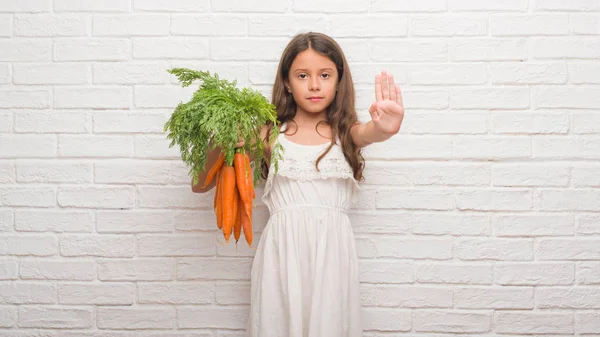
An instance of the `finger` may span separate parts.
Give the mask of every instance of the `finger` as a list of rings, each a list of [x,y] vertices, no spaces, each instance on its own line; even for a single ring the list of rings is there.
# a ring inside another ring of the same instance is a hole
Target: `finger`
[[[390,100],[395,101],[397,100],[397,95],[396,86],[394,82],[393,75],[391,74],[388,75],[388,80],[390,91]]]
[[[387,73],[384,69],[382,72],[381,78],[382,76],[382,98],[385,100],[389,99],[389,86]]]
[[[396,101],[400,106],[403,106],[403,100],[401,91],[399,85],[396,84],[395,86],[396,96],[397,96]]]
[[[380,101],[383,99],[382,96],[382,90],[381,75],[379,74],[376,75],[375,84],[375,89],[376,101]]]
[[[378,110],[376,106],[376,104],[372,104],[370,108],[369,107],[369,112],[372,120],[375,120],[379,119],[380,116],[379,115]]]

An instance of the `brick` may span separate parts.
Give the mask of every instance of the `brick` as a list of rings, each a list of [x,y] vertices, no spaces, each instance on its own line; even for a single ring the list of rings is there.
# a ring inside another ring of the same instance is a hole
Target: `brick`
[[[379,0],[371,3],[370,11],[374,12],[440,12],[447,11],[447,1],[443,0],[425,0],[417,2],[400,2],[393,0]]]
[[[420,332],[469,333],[482,333],[491,331],[492,319],[492,314],[487,312],[469,312],[456,310],[454,311],[428,310],[415,310],[413,313],[413,330]]]
[[[180,329],[204,329],[208,328],[221,329],[235,329],[242,330],[246,327],[245,323],[248,318],[248,308],[232,307],[177,307],[177,327]]]
[[[248,36],[254,37],[269,36],[292,36],[301,31],[306,27],[310,27],[314,31],[330,31],[331,27],[331,18],[320,15],[313,16],[309,14],[296,16],[292,16],[283,13],[279,14],[275,14],[263,15],[259,14],[253,15],[248,18]],[[277,71],[277,65],[273,66],[268,70]],[[265,65],[261,63],[256,66]],[[251,66],[250,71],[253,70]]]
[[[215,286],[214,282],[190,283],[169,284],[165,283],[155,283],[142,283],[137,285],[138,291],[138,303],[151,304],[210,304],[214,302],[215,292]]]
[[[584,109],[589,108],[589,109],[600,108],[600,97],[596,93],[596,89],[589,87],[576,87],[566,88],[562,87],[559,89],[555,87],[536,87],[533,92],[533,97],[534,103],[537,108],[567,108],[571,109],[580,108]]]
[[[7,61],[16,61],[20,62],[37,61],[52,61],[52,42],[48,40],[37,39],[33,40],[4,39],[0,41],[0,62]]]
[[[407,234],[410,229],[410,214],[397,212],[398,211],[390,211],[378,210],[376,211],[369,211],[353,212],[350,216],[353,228],[356,233],[386,233]]]
[[[104,88],[56,88],[54,92],[54,108],[65,109],[83,108],[98,109],[107,109],[114,108],[129,109],[131,104],[132,96],[132,92],[130,88],[124,87],[106,87]]]
[[[494,87],[490,88],[471,88],[465,89],[461,88],[451,89],[449,101],[451,109],[488,109],[492,110],[503,109],[525,109],[530,107],[530,92],[528,88],[514,87]]]
[[[347,2],[342,0],[338,0],[323,2],[316,0],[306,0],[301,2],[293,2],[293,11],[297,13],[310,12],[342,13],[355,12],[368,12],[370,5],[368,0],[356,0],[352,2]]]
[[[456,308],[463,309],[534,309],[534,287],[504,287],[500,288],[464,287],[457,287],[454,292],[454,304]]]
[[[133,154],[133,139],[128,136],[108,136],[96,135],[92,136],[86,135],[59,135],[58,146],[59,156],[63,158],[97,158],[131,157]]]
[[[533,286],[548,285],[552,286],[557,285],[572,285],[575,275],[575,269],[573,263],[555,262],[544,262],[536,261],[534,262],[495,262],[493,278],[495,283],[505,286]]]
[[[211,258],[182,258],[177,260],[177,280],[235,280],[248,280],[251,272],[252,258],[231,258],[224,261],[223,257],[219,259]]]
[[[69,235],[61,238],[60,243],[60,249],[61,255],[69,257],[95,256],[98,257],[133,257],[135,252],[134,237],[129,235]]]
[[[14,19],[14,35],[27,37],[76,36],[85,36],[88,31],[88,20],[85,16],[68,14],[64,15],[63,14],[55,15],[43,14],[41,15],[38,14],[34,15],[17,15]]]
[[[600,262],[578,262],[576,271],[577,277],[577,283],[579,284],[592,285],[596,285],[600,284]]]
[[[388,331],[410,331],[412,319],[410,310],[382,308],[364,308],[362,311],[363,329],[367,330]]]
[[[348,14],[344,15],[336,15],[331,17],[331,22],[327,33],[337,38],[352,37],[399,37],[408,35],[408,17],[397,15],[381,15]],[[394,27],[394,29],[386,29],[382,30],[381,27]],[[349,6],[343,5],[347,8]]]
[[[483,134],[487,133],[487,115],[480,113],[416,113],[408,116],[404,119],[402,127],[405,132],[412,134]]]
[[[15,112],[15,131],[22,133],[87,133],[91,131],[91,119],[87,114],[80,112],[62,112],[58,113],[54,112],[33,112],[28,111],[24,112]]]
[[[488,83],[488,70],[487,66],[480,64],[453,64],[443,65],[434,64],[426,66],[417,65],[411,66],[408,70],[410,84],[423,85],[482,85]],[[461,116],[458,114],[452,114],[452,116]],[[411,115],[406,115],[407,119]],[[449,127],[454,125],[446,125]],[[445,116],[449,114],[442,114]]]
[[[500,163],[492,165],[492,184],[495,186],[529,186],[533,187],[538,186],[566,186],[569,184],[571,167],[561,164],[556,164],[526,163],[515,164],[509,163]]]
[[[425,238],[414,238],[416,239],[397,237],[383,237],[377,240],[376,255],[381,258],[385,257],[405,259],[422,259],[443,260],[452,259],[452,249],[453,245],[452,241],[445,238],[437,238],[433,239]]]
[[[592,37],[583,37],[555,37],[541,38],[532,40],[532,51],[531,55],[533,59],[587,59],[591,60],[600,58],[600,40]],[[579,88],[574,88],[570,90],[578,89]]]
[[[90,68],[87,64],[75,63],[22,63],[13,65],[13,80],[15,84],[82,84],[89,83],[91,79],[91,73]]]
[[[579,238],[575,239],[567,238],[550,238],[546,239],[540,239],[536,245],[536,256],[538,260],[596,260],[600,259],[600,240],[592,238]]]
[[[539,309],[596,309],[600,308],[600,294],[596,287],[584,287],[573,288],[571,287],[537,287],[536,292],[536,296]]]
[[[208,40],[204,39],[180,38],[141,37],[139,38],[133,38],[133,59],[162,59],[166,58],[185,59],[207,59],[209,56],[209,47]]]
[[[600,190],[584,189],[570,189],[566,190],[553,189],[551,190],[539,190],[539,210],[556,211],[600,211]]]
[[[92,163],[61,161],[20,161],[16,163],[17,182],[57,183],[84,183],[92,181]]]
[[[247,32],[247,19],[241,16],[225,15],[173,15],[171,27],[170,31],[172,35],[211,36],[246,36]],[[227,26],[226,30],[221,29]]]
[[[12,16],[1,14],[0,15],[0,37],[9,37],[13,35],[13,20]],[[4,70],[4,66],[0,66],[0,83],[6,83],[8,82],[3,82],[2,77],[2,73]],[[8,70],[8,65],[6,65],[6,70]]]
[[[93,213],[89,211],[65,210],[59,210],[52,209],[48,210],[17,210],[15,213],[15,228],[17,231],[30,232],[83,232],[91,233],[94,228],[95,221]]]
[[[162,133],[165,124],[168,118],[164,113],[145,113],[106,112],[102,111],[93,115],[93,125],[94,133]]]
[[[569,35],[569,16],[562,14],[551,15],[541,14],[529,14],[510,15],[500,14],[492,14],[491,19],[491,36],[529,36],[542,35],[546,36],[555,35]]]
[[[132,283],[107,283],[103,284],[60,284],[58,290],[60,304],[95,305],[132,305],[135,301],[136,293],[136,286]]]
[[[587,137],[562,138],[564,137],[541,137],[537,138],[533,138],[533,156],[537,158],[571,159],[596,159],[600,158],[600,152],[596,150],[600,147],[600,138]]]
[[[372,60],[378,62],[382,61],[387,62],[445,62],[448,58],[448,46],[446,42],[440,41],[409,41],[403,40],[392,39],[388,40],[373,41],[370,52],[372,56]]]
[[[150,329],[173,329],[176,323],[176,314],[174,308],[164,307],[99,307],[97,313],[97,324],[99,329],[133,329],[137,330]]]
[[[573,112],[571,115],[571,132],[577,134],[600,134],[600,114],[596,113],[585,113]]]
[[[509,85],[522,84],[566,84],[568,79],[568,73],[566,64],[545,62],[521,63],[490,63],[491,77],[492,84],[505,84]]]
[[[361,260],[359,269],[360,275],[360,281],[363,283],[399,283],[414,283],[414,262],[407,261],[381,260]]]
[[[188,101],[192,98],[193,93],[198,89],[192,86],[184,88],[182,88],[170,85],[163,86],[136,86],[134,94],[135,99],[134,106],[140,108],[165,108],[174,109],[179,103]],[[166,118],[163,122],[167,122]]]
[[[29,282],[20,282],[0,282],[0,301],[5,304],[52,304],[57,302],[57,292],[55,284],[48,284]]]
[[[18,320],[18,308],[15,306],[0,306],[0,327],[7,328],[12,327],[16,325]]]
[[[129,12],[131,0],[108,0],[100,2],[92,0],[54,0],[54,10],[57,12]]]
[[[216,303],[222,305],[249,305],[250,301],[251,287],[250,282],[247,281],[242,283],[238,282],[234,283],[232,282],[228,282],[220,281],[215,284],[215,295]]]
[[[142,63],[134,62],[121,63],[105,62],[93,64],[93,80],[95,84],[162,84],[169,83],[171,75],[167,71],[170,67],[169,63],[157,62],[146,62]]]
[[[600,15],[594,14],[572,14],[571,17],[571,28],[574,35],[596,35],[600,34]]]
[[[530,239],[497,239],[461,238],[456,242],[455,253],[456,257],[462,260],[490,260],[503,261],[507,260],[518,261],[532,261],[534,256],[533,245],[533,241]]]
[[[500,137],[492,136],[488,137],[472,136],[460,136],[455,138],[454,145],[454,155],[456,158],[469,159],[488,159],[493,160],[498,159],[527,158],[531,158],[531,140],[527,137],[518,136],[512,137]]]
[[[107,186],[105,187],[101,186],[95,187],[90,186],[80,187],[75,187],[65,186],[58,189],[58,202],[61,207],[92,208],[132,208],[134,205],[134,191],[132,187]]]
[[[10,161],[0,161],[0,183],[3,184],[12,184],[16,182],[16,171],[14,162]]]
[[[215,253],[215,235],[211,234],[186,234],[184,235],[139,235],[137,240],[138,252],[140,256],[213,256]]]
[[[574,221],[572,215],[563,215],[555,214],[551,215],[535,213],[537,214],[518,214],[496,215],[494,218],[493,223],[495,230],[496,237],[505,236],[523,237],[530,236],[563,236],[574,235]]]
[[[106,160],[108,161],[97,162],[94,166],[94,182],[99,183],[140,184],[166,184],[170,182],[170,163],[166,161],[122,160]]]
[[[578,234],[600,234],[600,216],[592,214],[587,215],[581,215],[576,217],[576,230]]]
[[[278,39],[242,38],[222,38],[218,39],[211,39],[210,44],[210,59],[213,60],[259,61],[274,61],[278,60],[285,46],[285,42]]]
[[[573,334],[574,321],[572,313],[531,312],[496,312],[496,318],[495,320],[497,333],[518,334]]]
[[[209,0],[172,0],[167,2],[160,0],[134,0],[133,4],[135,11],[160,12],[208,12],[210,9],[210,5]]]
[[[0,108],[21,108],[44,109],[50,107],[51,97],[51,93],[47,90],[25,90],[10,89],[6,90],[0,90]]]
[[[11,69],[10,64],[0,64],[0,84],[7,84],[11,82],[12,78]],[[0,37],[1,35],[1,29],[0,31]],[[1,16],[0,19],[1,21]]]
[[[454,195],[452,191],[445,190],[413,189],[383,189],[377,192],[376,208],[385,209],[417,209],[440,210],[449,210],[455,208]]]
[[[600,10],[600,4],[593,0],[573,0],[569,1],[551,0],[537,0],[534,9],[541,11],[595,11]]]
[[[2,209],[4,210],[0,210],[0,232],[4,232],[13,231],[14,223],[13,217],[14,218],[12,210],[8,209]]]
[[[174,260],[162,258],[151,259],[145,258],[137,258],[133,259],[100,259],[97,261],[98,267],[98,279],[104,281],[168,281],[173,279],[173,275],[175,268]]]
[[[56,187],[49,185],[30,186],[24,185],[2,185],[0,188],[0,206],[15,206],[38,207],[52,207],[56,206]]]
[[[528,0],[512,0],[504,1],[500,2],[492,0],[475,1],[471,0],[449,0],[449,6],[448,8],[452,11],[526,11],[528,8]]]
[[[425,286],[408,286],[386,285],[364,285],[361,290],[363,297],[364,306],[391,307],[426,308],[447,308],[452,306],[452,298],[453,296],[451,288],[437,288]]]
[[[561,112],[536,113],[510,112],[499,112],[497,113],[492,113],[490,118],[491,124],[490,123],[491,131],[496,134],[513,134],[517,135],[528,134],[568,134],[570,127],[569,114]]]
[[[200,231],[207,231],[214,230],[216,228],[216,218],[213,210],[175,210],[173,215],[174,219],[175,230],[179,232]],[[266,210],[262,210],[262,212],[255,208],[253,211],[253,219],[260,219],[259,223],[253,220],[253,228],[255,228],[254,223],[257,227],[262,221],[267,222],[266,216],[260,218],[260,213],[264,214]],[[214,196],[214,191],[212,195]]]
[[[51,307],[37,306],[39,307],[27,306],[19,306],[19,327],[26,328],[59,328],[63,329],[86,328],[91,328],[93,323],[92,312],[92,308],[73,308]]]
[[[20,267],[20,276],[22,279],[35,280],[56,280],[79,281],[93,281],[96,277],[96,263],[91,260],[79,260],[71,259],[63,261],[44,259],[22,259]],[[89,286],[87,283],[85,286]]]
[[[476,263],[471,264],[459,263],[428,263],[418,263],[416,266],[416,281],[420,283],[447,284],[481,284],[490,285],[492,282],[492,264],[486,264]]]
[[[488,20],[487,16],[479,15],[468,15],[470,16],[460,15],[428,16],[421,15],[415,15],[410,17],[410,36],[444,36],[448,37],[457,36],[483,36],[487,35],[488,27]]]
[[[377,159],[393,160],[396,159],[432,159],[451,158],[453,153],[452,137],[442,136],[402,136],[398,135],[390,138],[384,143],[375,143],[366,148],[363,153],[364,157],[372,160]],[[402,149],[402,151],[390,151],[390,149]]]
[[[162,36],[169,35],[171,20],[168,15],[159,15],[155,14],[143,15],[128,14],[126,15],[111,16],[107,15],[97,15],[93,17],[93,36],[123,36],[127,37],[134,36]]]
[[[3,0],[0,4],[0,12],[32,12],[30,13],[39,12],[49,12],[52,7],[52,0]]]
[[[19,267],[17,259],[4,257],[0,259],[0,280],[15,280],[19,278]]]
[[[449,41],[449,60],[454,61],[525,61],[528,57],[528,47],[527,40],[523,38],[497,39],[485,38],[459,38]]]
[[[176,186],[155,187],[147,186],[140,186],[137,193],[138,203],[138,207],[147,208],[198,208],[199,205],[205,205],[205,208],[212,207],[214,196],[206,193],[192,194],[189,186],[182,187]]]
[[[590,312],[575,312],[575,329],[578,333],[583,334],[595,334],[598,330],[600,319],[600,313]]]
[[[97,39],[87,38],[85,39],[62,39],[54,41],[54,61],[118,61],[129,60],[131,56],[131,43],[129,39],[107,38]]]
[[[414,213],[412,217],[411,230],[412,234],[435,235],[486,235],[490,234],[490,221],[489,216],[485,215],[463,213],[457,214],[432,212],[430,213]]]
[[[523,189],[488,189],[486,190],[461,190],[456,192],[456,207],[461,210],[494,211],[506,211],[511,210],[516,211],[532,209],[532,194],[531,190]]]

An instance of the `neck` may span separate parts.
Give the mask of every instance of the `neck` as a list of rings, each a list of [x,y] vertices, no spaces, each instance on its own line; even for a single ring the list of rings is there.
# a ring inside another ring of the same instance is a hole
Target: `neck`
[[[326,116],[325,111],[319,112],[321,113],[311,114],[299,110],[298,108],[296,114],[293,119],[299,126],[314,126],[318,124],[320,122],[326,122],[327,120]]]

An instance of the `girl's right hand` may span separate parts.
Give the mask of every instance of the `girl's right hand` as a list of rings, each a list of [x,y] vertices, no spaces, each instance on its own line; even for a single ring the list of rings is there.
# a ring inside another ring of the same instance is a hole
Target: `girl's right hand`
[[[245,141],[240,137],[238,142],[235,146],[236,149],[245,146]]]

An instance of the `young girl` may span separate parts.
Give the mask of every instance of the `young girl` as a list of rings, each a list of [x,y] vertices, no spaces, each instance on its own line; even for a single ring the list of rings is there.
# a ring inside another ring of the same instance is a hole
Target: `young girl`
[[[262,200],[269,209],[270,217],[260,238],[252,265],[251,280],[251,303],[247,326],[247,336],[253,337],[362,337],[358,260],[353,233],[348,213],[362,177],[364,164],[360,149],[372,143],[384,141],[399,131],[404,115],[400,89],[385,71],[376,75],[375,86],[376,100],[369,109],[372,120],[365,124],[359,123],[354,109],[355,95],[352,79],[346,59],[339,45],[328,36],[318,33],[307,33],[295,36],[285,49],[280,61],[272,93],[272,102],[276,107],[281,131],[279,135],[269,135],[267,131],[272,125],[263,126],[263,134],[267,145],[271,136],[275,136],[285,150],[276,175],[273,163],[264,162],[263,175],[266,181]],[[209,157],[207,168],[217,157],[216,151]],[[213,186],[202,190],[193,186],[194,191],[204,192]],[[273,147],[267,149],[267,159]],[[237,146],[244,146],[243,139]],[[198,181],[205,181],[203,174]]]

